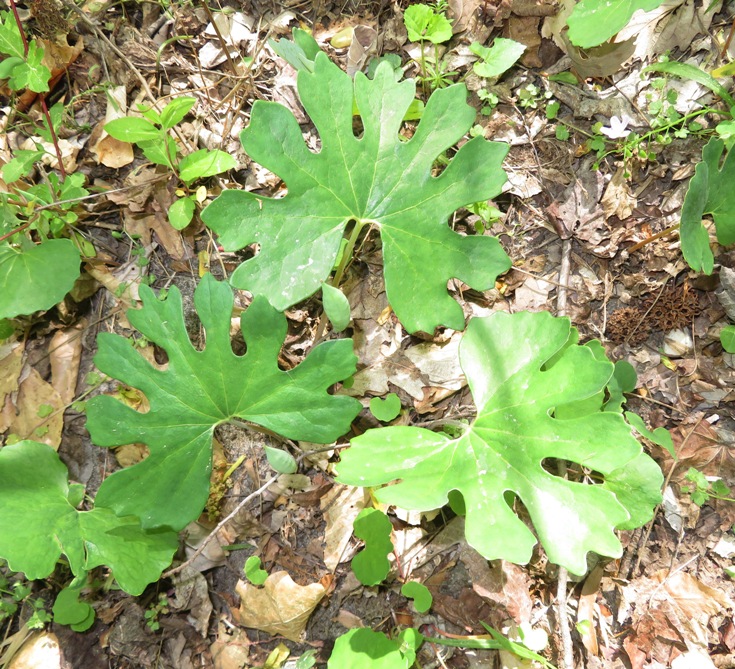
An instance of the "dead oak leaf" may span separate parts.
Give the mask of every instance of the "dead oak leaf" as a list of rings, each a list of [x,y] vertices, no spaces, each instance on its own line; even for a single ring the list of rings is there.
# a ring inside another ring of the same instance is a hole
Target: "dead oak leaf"
[[[295,583],[287,572],[281,571],[270,574],[261,588],[239,580],[235,590],[241,599],[240,607],[234,616],[239,625],[260,630],[273,635],[281,635],[294,642],[299,642],[311,614],[326,593],[324,586],[320,583],[313,583],[304,587]]]

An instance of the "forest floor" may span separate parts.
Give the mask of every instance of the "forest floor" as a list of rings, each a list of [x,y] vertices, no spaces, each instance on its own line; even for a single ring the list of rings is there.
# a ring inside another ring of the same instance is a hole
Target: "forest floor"
[[[667,114],[685,115],[719,99],[697,82],[641,71],[662,54],[712,70],[729,32],[734,8],[697,0],[670,0],[627,30],[631,40],[600,54],[585,56],[563,41],[557,3],[543,0],[450,0],[448,10],[455,36],[439,49],[449,81],[464,81],[478,116],[472,133],[509,144],[507,188],[493,203],[502,212],[490,225],[514,264],[491,291],[456,290],[466,316],[540,309],[570,317],[584,340],[601,339],[611,359],[631,362],[639,378],[625,408],[639,414],[650,428],[670,429],[677,458],[648,441],[646,449],[662,467],[666,481],[664,501],[649,525],[620,534],[625,553],[617,560],[591,558],[587,575],[568,582],[563,619],[558,619],[558,570],[539,548],[528,565],[485,560],[466,543],[461,516],[391,511],[395,557],[390,581],[371,589],[358,583],[348,564],[360,546],[352,536],[353,518],[371,501],[370,492],[334,483],[335,450],[314,455],[247,505],[185,570],[151,585],[140,598],[104,588],[87,594],[98,619],[84,634],[51,622],[43,631],[28,631],[29,605],[6,623],[3,666],[75,669],[309,667],[308,652],[324,667],[336,637],[359,625],[386,632],[411,625],[433,636],[486,634],[481,621],[512,635],[522,623],[549,635],[541,653],[559,668],[735,667],[734,583],[727,574],[735,554],[735,502],[709,495],[692,501],[690,468],[735,487],[735,365],[718,340],[735,300],[734,252],[715,246],[715,274],[692,273],[682,257],[676,228],[687,187],[707,137],[695,132],[650,131]],[[43,441],[57,448],[73,479],[95,492],[107,472],[144,458],[144,446],[101,449],[90,442],[80,401],[98,393],[120,393],[116,382],[95,373],[96,336],[103,331],[135,336],[124,312],[137,304],[139,284],[181,289],[192,338],[201,337],[191,297],[204,271],[228,276],[244,256],[224,252],[198,218],[181,233],[170,226],[166,216],[179,182],[129,146],[105,136],[101,126],[117,114],[109,99],[128,109],[181,95],[195,96],[198,105],[177,131],[183,144],[222,150],[236,156],[237,171],[208,181],[208,199],[227,187],[276,194],[284,184],[244,154],[238,138],[255,99],[276,100],[294,112],[312,149],[318,139],[296,93],[296,71],[269,48],[267,39],[290,38],[292,27],[305,27],[341,68],[364,69],[372,56],[398,54],[409,78],[418,74],[419,46],[407,40],[402,2],[219,0],[209,7],[182,2],[83,2],[77,11],[38,0],[35,15],[67,16],[66,42],[55,55],[63,72],[50,101],[65,100],[73,120],[61,132],[67,172],[84,174],[93,197],[83,203],[77,225],[96,249],[73,293],[59,307],[27,320],[26,337],[5,341],[0,353],[5,408],[0,418],[5,433]],[[394,424],[439,423],[471,416],[472,398],[456,361],[459,333],[445,328],[424,336],[408,335],[390,311],[383,287],[380,239],[371,235],[360,247],[343,286],[352,307],[352,324],[340,337],[352,336],[361,367],[351,391],[366,406],[353,425],[355,435],[379,424],[367,410],[368,398],[396,392],[404,410]],[[261,448],[271,438],[226,425],[216,431],[211,512],[187,529],[179,559],[190,557],[219,520],[273,475]],[[492,36],[508,36],[528,46],[521,60],[491,90],[498,104],[488,102],[486,83],[473,73],[470,43],[488,44]],[[323,333],[321,303],[313,298],[287,311],[289,331],[279,362],[287,368],[300,362]],[[463,668],[533,666],[503,652],[423,645],[415,666]],[[294,583],[268,601],[254,597],[243,576],[244,561],[257,554],[267,573],[286,571]],[[419,615],[399,590],[408,572],[434,595],[431,612]],[[471,230],[479,220],[477,213],[460,209],[452,225]],[[51,602],[57,581],[34,583],[34,595]],[[301,586],[322,584],[318,602],[302,601]],[[160,364],[161,351],[143,339],[139,353]],[[630,155],[629,129],[648,138]],[[577,76],[573,85],[548,78],[572,70]],[[563,629],[571,633],[572,659],[564,658]],[[718,123],[714,114],[697,118],[705,131]],[[39,405],[67,408],[39,419]],[[21,145],[22,131],[8,131],[9,146]],[[145,406],[141,395],[125,390],[130,405]]]

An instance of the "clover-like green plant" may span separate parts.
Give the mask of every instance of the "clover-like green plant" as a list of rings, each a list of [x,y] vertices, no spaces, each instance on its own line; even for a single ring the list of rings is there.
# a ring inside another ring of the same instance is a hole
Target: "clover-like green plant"
[[[72,573],[80,577],[93,568],[104,565],[109,567],[121,588],[138,596],[149,583],[158,579],[163,569],[168,566],[178,545],[176,533],[167,530],[143,531],[139,519],[129,516],[120,518],[110,509],[97,505],[91,511],[79,511],[75,508],[82,500],[83,486],[69,484],[65,466],[51,447],[32,441],[23,441],[0,449],[0,555],[13,571],[23,571],[28,579],[45,578],[52,573],[62,553],[66,556]]]
[[[488,559],[502,558],[519,563],[528,563],[537,538],[513,510],[515,498],[525,506],[536,532],[550,559],[579,575],[586,571],[586,555],[590,550],[606,556],[619,556],[623,550],[614,529],[638,527],[649,519],[660,496],[662,477],[659,467],[643,451],[619,411],[603,411],[604,391],[614,372],[612,362],[596,359],[593,349],[575,344],[578,335],[566,318],[555,318],[548,314],[523,312],[511,315],[503,313],[472,320],[460,346],[460,359],[477,407],[477,417],[464,433],[455,438],[421,428],[400,426],[371,430],[351,441],[351,447],[341,453],[338,481],[351,485],[372,486],[401,481],[377,491],[376,496],[382,502],[413,510],[428,510],[446,505],[450,491],[457,491],[465,497],[467,541]],[[585,470],[588,482],[564,478],[547,470],[557,460],[572,462]]]
[[[409,331],[432,331],[440,323],[459,330],[464,328],[463,310],[447,293],[447,280],[457,278],[479,291],[492,287],[498,274],[510,268],[509,259],[495,238],[481,235],[463,236],[449,229],[447,219],[457,208],[498,195],[506,177],[501,165],[508,146],[477,137],[464,144],[437,177],[433,166],[437,157],[460,140],[475,120],[475,110],[466,103],[466,87],[458,85],[434,92],[427,104],[422,117],[410,141],[399,135],[404,115],[415,97],[414,80],[397,81],[390,63],[380,63],[372,80],[357,72],[354,82],[322,53],[317,53],[312,72],[305,68],[298,72],[298,95],[321,136],[321,150],[315,154],[307,148],[294,115],[280,104],[256,100],[249,125],[240,136],[248,155],[284,179],[289,192],[283,198],[270,198],[238,190],[227,190],[202,212],[202,219],[217,233],[225,249],[236,250],[257,242],[259,253],[239,266],[230,279],[233,285],[266,297],[277,310],[286,308],[316,292],[333,270],[344,232],[349,229],[349,242],[331,283],[338,286],[361,231],[368,226],[379,230],[382,239],[386,290],[393,309]],[[364,129],[360,137],[353,131],[353,99],[358,108]]]
[[[88,428],[94,444],[110,447],[138,441],[147,445],[151,454],[138,464],[112,474],[101,485],[96,498],[97,504],[114,509],[119,515],[138,515],[144,527],[169,526],[177,531],[199,515],[208,497],[213,430],[218,424],[234,419],[243,419],[284,436],[319,443],[330,443],[346,432],[362,405],[351,397],[329,395],[328,387],[354,373],[356,360],[350,339],[325,342],[314,348],[302,364],[286,372],[278,367],[278,355],[287,331],[287,319],[260,296],[241,316],[242,333],[248,348],[244,356],[234,354],[230,340],[230,321],[234,300],[231,288],[206,274],[195,291],[194,300],[207,340],[201,351],[192,344],[186,331],[180,291],[173,286],[165,300],[159,300],[147,286],[139,288],[144,307],[127,312],[128,319],[143,335],[166,350],[169,362],[166,371],[154,368],[120,335],[100,334],[95,362],[100,370],[146,394],[150,407],[149,413],[140,413],[109,396],[97,396],[88,402]]]

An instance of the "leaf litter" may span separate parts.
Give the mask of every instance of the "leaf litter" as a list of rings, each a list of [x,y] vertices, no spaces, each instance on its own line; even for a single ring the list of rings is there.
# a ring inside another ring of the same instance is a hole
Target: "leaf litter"
[[[621,343],[610,348],[613,358],[632,362],[640,378],[635,407],[650,428],[673,428],[678,462],[653,449],[666,474],[673,467],[670,488],[684,517],[684,535],[678,535],[657,516],[647,539],[644,531],[623,531],[621,541],[625,551],[620,561],[601,565],[602,577],[582,592],[588,606],[578,620],[586,666],[615,666],[623,652],[632,666],[721,666],[735,646],[728,638],[733,590],[723,571],[731,560],[711,551],[733,523],[728,502],[712,499],[700,509],[682,490],[690,464],[712,477],[733,484],[728,448],[732,443],[732,379],[724,370],[715,333],[726,309],[693,274],[689,280],[704,302],[701,313],[692,317],[696,348],[677,360],[660,355],[664,332],[651,329],[642,344]],[[569,156],[573,169],[569,187],[543,177],[555,124],[538,108],[513,106],[509,95],[495,111],[511,120],[509,142],[532,151],[518,160],[537,178],[541,191],[527,197],[501,196],[506,217],[491,227],[517,265],[542,251],[546,259],[533,283],[525,276],[521,285],[541,293],[534,306],[551,311],[562,281],[570,287],[568,312],[587,338],[604,336],[606,320],[615,309],[653,299],[663,285],[683,280],[676,237],[659,237],[629,255],[625,246],[645,241],[678,219],[683,193],[676,195],[680,168],[699,160],[701,146],[688,139],[664,149],[653,163],[636,165],[629,180],[616,162],[602,163],[599,172],[585,156]],[[455,633],[481,632],[480,619],[502,629],[508,620],[554,629],[549,607],[554,580],[542,558],[535,554],[527,567],[482,560],[465,542],[459,518],[447,524],[425,515],[411,529],[422,559],[401,552],[400,575],[419,574],[433,592],[441,625]],[[385,589],[386,602],[374,607],[375,597],[351,581],[345,564],[359,547],[349,537],[352,520],[340,517],[341,497],[331,506],[331,522],[343,526],[323,552],[324,524],[317,504],[285,485],[278,496],[265,497],[249,532],[229,531],[233,545],[248,534],[271,573],[285,568],[301,587],[317,583],[327,572],[335,575],[336,590],[312,614],[306,638],[312,642],[332,639],[345,630],[329,620],[349,607],[362,624],[373,625],[406,607],[394,584]],[[433,420],[463,418],[472,402],[457,366],[451,367],[452,348],[458,337],[440,332],[424,340],[409,336],[389,309],[385,294],[373,288],[371,297],[363,290],[350,293],[356,351],[365,365],[356,376],[358,398],[399,393],[402,405],[425,409]],[[590,131],[593,120],[610,128],[612,116],[630,115],[637,130],[644,127],[633,105],[648,110],[651,79],[640,78],[641,63],[675,47],[687,49],[697,65],[711,48],[704,35],[720,9],[687,2],[633,17],[632,34],[637,34],[631,65],[620,65],[621,49],[590,64],[561,39],[558,45],[584,75],[585,66],[620,77],[615,86],[599,81],[604,98],[585,84],[576,87],[548,82],[533,71],[532,83],[561,101],[563,118]],[[103,220],[142,238],[149,265],[131,264],[112,281],[112,269],[129,262],[123,245],[96,227],[92,236],[107,245],[92,269],[110,291],[92,298],[102,313],[116,307],[122,293],[130,306],[138,301],[137,285],[149,275],[168,286],[177,273],[198,273],[199,254],[205,252],[231,272],[239,260],[218,250],[200,230],[173,235],[165,225],[166,186],[155,186],[158,196],[140,196],[152,174],[143,169],[127,176],[100,171],[111,184],[143,186],[121,193]],[[224,109],[248,90],[236,77],[225,90],[217,82],[229,65],[226,55],[213,73],[185,56],[184,41],[155,53],[165,39],[154,31],[155,43],[124,21],[123,37],[137,67],[166,70],[175,91],[204,86],[199,131],[189,123],[187,141],[194,143],[208,131],[237,150],[237,123],[226,118]],[[193,45],[222,55],[235,44],[252,59],[255,78],[270,80],[284,69],[260,39],[267,29],[284,36],[295,19],[359,24],[328,2],[305,15],[289,9],[268,14],[257,2],[239,12],[221,15],[225,30],[204,32],[210,19],[176,9],[176,22],[195,34]],[[454,41],[467,47],[476,39],[486,45],[493,20],[508,37],[539,38],[539,15],[523,22],[523,3],[463,2],[450,4],[456,18]],[[200,622],[195,636],[211,633],[213,666],[227,667],[222,658],[232,650],[232,666],[261,666],[278,641],[264,649],[231,623],[241,603],[213,572],[204,577],[223,598],[216,631]],[[500,277],[495,289],[482,294],[460,285],[455,294],[466,316],[487,309],[518,311],[534,302],[507,277]],[[55,386],[55,376],[27,341],[3,365],[6,414],[18,416],[18,367],[35,370],[36,387]],[[122,644],[116,634],[144,611],[128,605],[103,622],[113,642],[106,652],[121,658],[160,644],[155,634],[128,635]],[[226,452],[250,454],[234,473],[231,494],[246,495],[270,475],[252,449],[257,441],[225,440]],[[176,667],[192,637],[176,636],[174,623],[184,625],[184,586],[175,583],[181,613],[165,615],[163,662]],[[547,39],[527,40],[532,67],[563,71],[569,66]],[[278,194],[279,181],[238,153],[246,184],[268,198]],[[382,259],[376,239],[367,239],[353,270],[364,283],[366,270],[379,284]],[[315,339],[319,312],[312,299],[305,320],[289,322],[285,343]],[[669,80],[680,113],[690,113],[708,89]],[[378,38],[400,44],[400,17],[389,12],[378,23]],[[562,244],[553,229],[573,239],[570,276],[560,278]],[[290,101],[312,148],[317,146],[314,133],[293,94]],[[328,454],[306,471],[311,479],[331,474]],[[449,666],[466,666],[477,659],[468,651],[451,651]],[[461,212],[453,226],[464,233],[475,224],[474,215]],[[530,81],[512,74],[507,89],[515,97]],[[85,43],[79,56],[99,64],[104,56]],[[316,25],[315,36],[323,44],[336,32]],[[713,246],[717,262],[732,265],[731,254]],[[375,426],[363,413],[354,424],[359,432]],[[101,120],[107,106],[104,99],[88,113]],[[42,402],[60,408],[69,405],[67,378],[64,401]],[[89,370],[89,350],[85,345],[80,366]],[[345,68],[347,50],[331,52]],[[80,81],[81,67],[68,65],[73,80]],[[226,551],[231,566],[244,549]],[[477,122],[489,129],[493,117],[478,116]],[[78,158],[76,168],[89,174],[91,166]],[[116,72],[120,84],[130,84],[128,73]],[[252,609],[267,612],[274,598]],[[163,361],[160,347],[151,347],[151,354]],[[232,499],[225,496],[222,511],[232,507]],[[581,141],[561,148],[581,150]],[[303,358],[304,348],[287,355]],[[291,646],[297,656],[307,647]],[[361,490],[362,505],[372,503]],[[69,448],[61,438],[61,455]]]

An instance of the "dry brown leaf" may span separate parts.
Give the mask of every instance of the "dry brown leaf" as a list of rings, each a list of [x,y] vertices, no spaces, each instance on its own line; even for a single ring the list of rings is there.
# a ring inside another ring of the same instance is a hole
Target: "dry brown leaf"
[[[46,382],[36,370],[28,367],[23,370],[16,401],[6,401],[3,411],[3,423],[10,432],[22,439],[30,439],[47,444],[57,450],[60,443],[63,424],[63,404],[59,394],[50,383]],[[52,407],[52,413],[46,417],[39,417],[39,410],[43,404]]]
[[[11,342],[3,345],[0,349],[0,407],[4,401],[5,396],[16,391],[18,387],[19,376],[21,372],[25,347],[23,343],[19,342]]]
[[[325,538],[324,563],[329,570],[334,571],[339,563],[347,559],[346,550],[353,532],[353,523],[360,511],[364,509],[369,500],[369,494],[367,489],[341,485],[335,485],[321,500],[320,504],[326,523]]]
[[[188,618],[203,638],[208,635],[210,618],[213,610],[213,606],[208,593],[208,584],[204,576],[190,565],[172,578],[175,586],[175,596],[171,602],[172,609],[179,611],[184,610],[188,611]]]
[[[687,650],[693,657],[706,653],[709,646],[717,642],[719,636],[711,624],[713,617],[724,615],[735,604],[722,590],[710,587],[690,574],[681,571],[673,573],[665,569],[658,572],[651,578],[639,578],[623,588],[623,594],[627,607],[633,608],[631,632],[624,640],[624,646],[634,669],[640,669],[649,658],[668,667]],[[680,661],[678,665],[685,666],[685,661]]]
[[[249,650],[250,642],[245,633],[238,629],[230,629],[221,623],[219,629],[217,640],[211,645],[210,650],[214,666],[214,669],[241,669],[248,666]]]
[[[273,635],[281,635],[294,642],[299,642],[311,614],[326,593],[324,586],[320,583],[313,583],[307,586],[301,586],[294,582],[287,572],[281,571],[269,575],[262,587],[239,581],[236,587],[236,592],[241,598],[240,607],[235,617],[239,625],[260,630]]]
[[[378,32],[372,27],[367,25],[356,25],[354,29],[352,41],[348,50],[346,71],[350,76],[354,76],[356,72],[363,70],[370,58],[374,57],[377,53]]]
[[[460,558],[467,568],[472,582],[472,589],[485,600],[491,603],[495,609],[505,613],[517,623],[530,623],[533,607],[533,601],[530,595],[531,584],[527,571],[517,565],[501,560],[495,560],[490,563],[472,548],[465,544],[460,548]]]
[[[606,189],[601,201],[606,219],[612,216],[617,216],[621,220],[627,219],[632,213],[637,204],[637,199],[631,192],[625,177],[625,171],[623,167],[619,167],[611,179]]]
[[[82,350],[83,333],[87,325],[86,320],[82,319],[75,326],[58,331],[51,340],[49,348],[49,354],[52,377],[52,385],[59,394],[62,404],[67,405],[74,401]]]
[[[33,636],[24,643],[21,649],[10,662],[7,669],[61,669],[61,651],[58,639],[54,634],[45,632]]]

